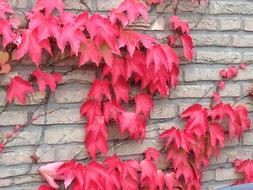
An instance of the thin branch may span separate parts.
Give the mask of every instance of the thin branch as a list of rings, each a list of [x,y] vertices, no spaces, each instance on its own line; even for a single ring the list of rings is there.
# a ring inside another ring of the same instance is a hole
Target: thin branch
[[[92,15],[93,13],[91,9],[85,1],[86,0],[80,0],[81,3],[85,5],[85,6],[89,11]]]

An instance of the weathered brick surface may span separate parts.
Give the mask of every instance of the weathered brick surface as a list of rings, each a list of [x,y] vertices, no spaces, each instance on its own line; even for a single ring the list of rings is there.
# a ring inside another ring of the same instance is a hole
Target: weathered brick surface
[[[172,127],[183,129],[185,122],[178,119],[178,114],[183,112],[187,107],[197,102],[201,102],[205,106],[210,106],[210,98],[217,82],[220,78],[219,73],[220,69],[244,62],[248,64],[246,70],[240,70],[237,78],[226,83],[226,88],[220,92],[224,102],[233,103],[236,97],[248,94],[253,88],[253,51],[253,2],[246,0],[210,0],[210,6],[203,3],[199,6],[196,0],[195,5],[189,0],[181,0],[178,6],[178,15],[189,22],[194,45],[195,57],[192,64],[184,60],[180,66],[180,85],[175,89],[171,91],[167,98],[161,99],[160,96],[154,95],[155,108],[151,111],[147,126],[146,139],[141,143],[129,139],[129,134],[121,135],[117,125],[108,126],[109,155],[117,154],[123,159],[142,159],[144,151],[149,147],[154,147],[161,151],[163,142],[158,140],[161,133]],[[31,121],[31,125],[24,128],[17,138],[7,144],[5,150],[0,156],[0,189],[13,190],[21,189],[26,190],[37,189],[42,180],[37,172],[40,165],[49,162],[73,159],[81,160],[88,157],[84,143],[85,129],[85,119],[80,118],[79,109],[82,103],[87,96],[90,87],[95,78],[96,74],[93,67],[88,65],[77,70],[65,74],[56,91],[50,95],[48,107],[38,105],[45,101],[45,93],[36,92],[28,96],[24,106],[16,101],[2,113],[0,113],[0,126],[5,131],[11,130],[16,125],[22,125]],[[224,150],[218,159],[212,158],[209,169],[204,171],[203,184],[203,190],[212,190],[232,184],[234,180],[241,177],[235,173],[231,163],[236,159],[253,159],[253,134],[251,130],[243,135],[241,141],[227,139]],[[150,15],[148,20],[145,24],[142,18],[127,27],[158,37],[159,42],[167,43],[167,37],[170,32],[168,28],[168,17],[173,14],[176,5],[166,0],[162,5],[150,8]],[[33,68],[33,63],[27,57],[13,64],[12,71],[6,75],[0,75],[0,111],[6,103],[5,87],[15,75],[19,75],[27,79]],[[84,0],[93,12],[100,11],[104,16],[112,8],[118,5],[123,0]],[[9,0],[12,6],[19,11],[19,15],[23,14],[25,8],[31,9],[36,0]],[[56,71],[68,71],[79,62],[79,58],[70,58],[57,63]],[[78,0],[64,0],[66,9],[75,12],[82,10],[88,10],[86,6]],[[252,97],[241,99],[235,106],[241,104],[246,106],[250,112],[253,112]],[[159,169],[168,169],[163,153],[158,164]],[[32,164],[31,154],[38,156],[38,164]],[[99,154],[97,159],[102,160],[103,155]],[[25,26],[24,15],[21,24]],[[132,90],[131,94],[136,94],[136,90]],[[182,51],[178,50],[179,54],[182,55]],[[46,55],[42,59],[46,61]],[[35,111],[34,115],[30,114]]]
[[[236,51],[223,51],[223,49],[218,49],[215,51],[209,51],[211,50],[204,51],[200,50],[196,52],[196,59],[198,63],[209,63],[226,64],[233,64],[240,63],[241,61],[241,53]]]
[[[217,169],[216,170],[215,175],[215,179],[218,181],[222,181],[229,180],[238,179],[240,176],[239,175],[235,173],[235,169],[233,168],[219,168]]]
[[[247,31],[253,31],[253,18],[248,18],[244,19],[244,30]]]
[[[232,46],[237,47],[252,47],[253,45],[253,35],[247,35],[243,34],[245,35],[233,35],[232,38]]]
[[[238,17],[232,17],[228,18],[222,18],[218,20],[219,22],[219,30],[224,31],[237,31],[241,29],[241,19]]]
[[[253,9],[253,5],[252,2],[246,1],[240,1],[236,2],[232,1],[220,1],[214,0],[210,2],[210,13],[213,14],[244,14],[249,15],[247,14],[252,14]]]

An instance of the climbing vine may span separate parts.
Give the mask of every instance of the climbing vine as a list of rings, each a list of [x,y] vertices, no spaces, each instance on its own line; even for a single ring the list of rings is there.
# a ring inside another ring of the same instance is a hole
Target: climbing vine
[[[41,185],[40,190],[58,189],[59,186],[56,181],[62,181],[66,189],[103,189],[112,190],[123,189],[127,190],[144,189],[165,189],[171,190],[175,187],[182,189],[201,189],[202,169],[208,167],[209,159],[212,155],[218,156],[225,143],[225,135],[227,131],[231,140],[236,136],[239,140],[243,132],[251,128],[247,109],[243,106],[234,107],[221,102],[219,93],[225,86],[225,81],[237,76],[239,70],[234,66],[220,72],[221,80],[217,85],[217,89],[213,94],[213,101],[208,109],[199,104],[192,105],[181,114],[181,119],[185,121],[185,128],[180,130],[173,127],[161,134],[160,138],[166,141],[164,149],[167,154],[166,158],[168,165],[167,171],[160,171],[155,167],[160,153],[151,147],[145,151],[145,159],[140,162],[133,160],[122,161],[115,155],[101,162],[95,161],[99,152],[106,156],[108,149],[107,138],[108,134],[107,127],[110,123],[116,123],[121,134],[128,133],[131,138],[137,141],[145,139],[146,125],[150,112],[154,106],[152,96],[156,94],[165,98],[170,92],[170,88],[175,88],[178,84],[180,58],[174,49],[181,45],[183,56],[191,62],[193,58],[193,44],[188,23],[175,15],[169,18],[168,25],[173,34],[168,37],[168,44],[161,44],[154,37],[131,30],[127,27],[141,17],[147,22],[148,18],[148,6],[164,2],[160,0],[150,0],[146,2],[137,0],[124,0],[117,8],[113,8],[106,16],[86,11],[79,14],[64,11],[63,1],[59,0],[38,0],[31,12],[26,13],[27,24],[21,28],[19,19],[6,0],[0,0],[0,15],[2,43],[3,48],[0,53],[0,65],[2,74],[8,73],[11,69],[10,61],[15,60],[20,60],[28,54],[37,69],[32,72],[29,79],[25,79],[20,76],[14,76],[6,86],[7,102],[2,111],[16,99],[19,103],[25,104],[27,94],[34,93],[37,88],[48,95],[57,89],[57,85],[62,79],[63,74],[56,72],[48,73],[45,69],[50,65],[44,63],[42,58],[44,54],[49,59],[54,59],[58,56],[60,61],[64,56],[73,57],[79,57],[78,67],[92,63],[96,68],[96,78],[89,91],[87,99],[83,103],[80,109],[80,117],[86,117],[85,132],[85,142],[86,148],[92,160],[88,164],[78,163],[74,161],[51,163],[41,167],[39,171],[43,178],[48,182],[49,186]],[[4,151],[4,145],[17,135],[26,126],[16,126],[15,130],[4,135],[0,144],[0,151]],[[32,116],[26,125],[38,118]],[[33,154],[35,164],[38,158]],[[239,65],[244,69],[246,65]],[[172,2],[178,4],[178,0]]]

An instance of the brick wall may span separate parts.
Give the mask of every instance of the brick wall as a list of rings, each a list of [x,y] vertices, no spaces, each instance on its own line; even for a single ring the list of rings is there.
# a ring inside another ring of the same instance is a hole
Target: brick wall
[[[121,136],[113,125],[109,128],[109,144],[110,148],[109,155],[115,153],[123,158],[130,158],[141,159],[143,151],[150,146],[161,149],[161,143],[157,141],[159,134],[173,125],[180,127],[181,125],[176,116],[188,106],[198,101],[206,105],[210,103],[211,89],[214,89],[216,82],[219,78],[218,73],[221,68],[225,68],[232,64],[237,64],[244,62],[249,64],[246,70],[240,72],[238,77],[233,82],[229,82],[221,95],[226,102],[233,102],[236,97],[247,94],[249,88],[253,88],[253,0],[210,0],[210,6],[205,5],[199,6],[191,4],[191,0],[183,0],[179,7],[178,15],[188,20],[192,29],[196,55],[193,63],[182,63],[180,67],[180,84],[177,89],[171,92],[170,97],[163,99],[156,97],[154,109],[151,114],[147,129],[146,139],[142,144],[127,140],[127,136]],[[25,105],[14,104],[8,107],[0,116],[0,126],[3,131],[11,130],[14,125],[27,123],[26,122],[34,111],[36,116],[43,116],[24,129],[17,138],[8,144],[4,152],[0,156],[0,189],[13,190],[19,189],[30,190],[35,189],[42,180],[36,171],[41,164],[53,161],[68,160],[74,158],[80,160],[88,158],[83,141],[84,137],[83,126],[86,120],[79,120],[79,108],[88,91],[89,87],[95,76],[94,70],[90,67],[84,70],[74,71],[67,74],[55,93],[50,96],[48,107],[39,106],[45,97],[44,93],[36,93],[29,97]],[[253,158],[253,132],[244,133],[241,143],[236,140],[227,143],[225,149],[217,160],[213,159],[209,168],[205,173],[203,185],[203,189],[209,190],[226,185],[231,184],[233,180],[240,177],[235,174],[230,162],[237,158]],[[160,41],[165,42],[168,34],[167,21],[173,9],[173,5],[168,6],[160,5],[151,11],[148,23],[136,22],[131,27],[156,36]],[[34,68],[28,59],[24,59],[18,64],[14,64],[12,71],[6,76],[0,76],[0,85],[4,85],[12,77],[19,74],[25,77]],[[98,11],[105,12],[118,5],[121,0],[88,0],[88,4],[94,12]],[[21,15],[26,8],[31,9],[35,0],[8,0]],[[65,0],[66,9],[74,11],[83,10],[87,8],[77,0]],[[77,59],[69,59],[58,64],[57,70],[68,71],[72,65],[78,63]],[[245,98],[240,103],[246,105],[250,111],[253,111],[253,100]],[[5,92],[0,89],[0,107],[5,105]],[[36,154],[39,158],[38,164],[32,164],[30,156]],[[165,167],[162,160],[160,164],[161,169]]]

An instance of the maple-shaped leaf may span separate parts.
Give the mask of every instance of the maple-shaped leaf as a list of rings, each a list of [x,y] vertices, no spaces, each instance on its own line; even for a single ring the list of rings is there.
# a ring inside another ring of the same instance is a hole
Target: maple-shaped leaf
[[[144,76],[145,66],[146,58],[142,52],[137,50],[133,55],[133,57],[129,56],[131,55],[126,55],[126,63],[127,71],[126,80],[127,80],[134,74],[138,75],[140,77]]]
[[[175,129],[177,128],[173,127],[163,132],[160,136],[161,139],[164,139],[165,137],[166,141],[165,147],[166,149],[170,148],[171,145],[175,148],[179,149],[180,147],[184,149],[185,151],[189,152],[191,147],[191,144],[194,144],[195,140],[194,136],[191,134],[186,133],[185,131],[181,131],[180,129]]]
[[[118,20],[121,23],[122,25],[124,29],[127,25],[129,21],[128,20],[127,16],[123,13],[118,10],[119,9],[114,8],[112,9],[111,10],[109,14],[109,18],[112,24],[116,24]]]
[[[222,69],[221,69],[219,73],[222,78],[229,79],[237,77],[238,73],[238,69],[233,65],[231,66],[230,66],[228,70]]]
[[[57,72],[50,74],[43,72],[45,71],[40,70],[36,70],[35,72],[34,70],[32,74],[36,77],[38,86],[39,86],[39,90],[42,92],[44,92],[46,88],[46,86],[49,86],[52,92],[56,90],[57,83],[59,83],[62,79],[62,75],[61,77],[60,73],[55,73]]]
[[[59,19],[55,16],[46,16],[40,12],[35,12],[31,14],[28,14],[28,17],[30,21],[29,24],[29,29],[32,31],[37,30],[38,38],[39,42],[40,41],[44,40],[50,37],[54,37],[57,41],[60,39],[60,34],[61,36],[60,30]]]
[[[119,47],[127,46],[127,50],[128,50],[130,56],[132,57],[139,41],[140,41],[140,37],[139,37],[138,33],[135,32],[131,30],[121,30],[120,32],[118,44],[119,44]]]
[[[251,126],[251,122],[248,116],[248,111],[246,107],[239,105],[234,109],[235,113],[235,117],[236,115],[235,120],[236,124],[234,125],[236,126],[235,133],[237,134],[238,138],[239,141],[242,135],[242,132],[246,130],[249,130]]]
[[[162,46],[160,45],[155,45],[149,50],[148,48],[146,58],[147,67],[150,67],[151,64],[154,64],[155,68],[155,73],[157,73],[161,66],[167,63],[167,58],[164,51],[163,50]]]
[[[1,19],[5,19],[6,17],[6,13],[11,13],[9,14],[14,13],[14,11],[10,6],[7,0],[0,0],[0,17]]]
[[[24,103],[25,103],[26,98],[26,94],[34,92],[32,85],[27,81],[22,79],[21,77],[17,76],[13,78],[12,78],[7,90],[7,99],[10,104],[16,96],[19,102]]]
[[[160,43],[153,37],[149,35],[145,34],[139,34],[140,40],[144,47],[150,50],[155,45]]]
[[[127,16],[130,24],[131,23],[133,22],[141,15],[143,17],[146,22],[147,22],[148,19],[147,6],[143,3],[139,1],[135,0],[125,0],[118,6],[120,7],[116,8],[119,12],[127,12]]]
[[[224,130],[221,125],[215,122],[210,124],[209,125],[210,139],[211,145],[214,149],[218,148],[218,144],[221,148],[223,148],[225,143],[225,139]]]
[[[138,172],[142,169],[140,169],[140,164],[135,160],[128,160],[123,162],[122,180],[122,186],[123,190],[138,190],[139,188]]]
[[[140,93],[136,95],[135,98],[136,107],[135,112],[138,114],[144,114],[144,115],[147,119],[150,112],[154,105],[153,101],[150,96],[144,93]]]
[[[120,114],[125,110],[120,106],[121,105],[115,102],[116,101],[112,101],[110,102],[105,102],[103,108],[104,118],[106,123],[108,123],[110,119],[112,119],[117,122],[118,120],[119,113]]]
[[[164,178],[165,180],[166,188],[167,186],[168,190],[174,190],[174,186],[176,179],[175,173],[173,172],[169,172],[171,173],[166,173]]]
[[[76,186],[78,186],[80,189],[84,184],[84,179],[83,175],[85,168],[82,164],[77,163],[73,160],[70,160],[70,161],[63,164],[59,167],[57,171],[57,175],[64,176],[64,185],[66,189],[75,181],[77,183]]]
[[[187,22],[182,20],[180,20],[178,16],[172,16],[169,21],[169,25],[172,29],[173,30],[181,34],[186,34],[187,36],[190,32],[189,26]]]
[[[194,104],[188,108],[181,114],[181,118],[183,119],[187,119],[185,127],[185,130],[189,133],[193,133],[197,135],[199,137],[205,134],[208,127],[208,122],[207,118],[208,114],[207,108],[203,108],[200,104]]]
[[[88,190],[89,189],[104,189],[105,187],[105,182],[107,175],[107,173],[105,169],[102,164],[99,163],[94,161],[91,161],[86,167],[84,172],[85,174],[85,183],[83,188]],[[74,189],[77,190],[78,190],[78,188]]]
[[[109,19],[98,14],[95,14],[90,18],[90,22],[86,27],[91,36],[91,38],[95,41],[96,45],[98,48],[102,46],[104,44],[106,44],[112,52],[117,54],[118,53],[118,48],[116,42],[116,37],[118,36],[119,32],[119,31],[116,25],[112,25]]]
[[[90,98],[92,99],[87,99],[82,105],[80,109],[80,117],[84,117],[82,116],[86,115],[88,121],[92,121],[95,116],[102,115],[102,114],[99,101],[96,99]]]
[[[114,155],[110,157],[103,161],[103,164],[107,171],[108,175],[108,178],[105,189],[117,190],[120,189],[122,185],[121,184],[121,177],[120,179],[123,169],[123,165],[121,161],[117,156]]]
[[[93,84],[89,92],[88,97],[90,98],[94,98],[98,100],[99,102],[103,97],[104,95],[107,99],[111,100],[111,92],[109,87],[110,83],[108,80],[95,80],[93,83]]]
[[[112,49],[110,49],[110,47],[105,43],[104,43],[98,48],[99,54],[102,58],[103,57],[104,60],[107,65],[112,68],[114,58],[114,54],[112,53]]]
[[[65,163],[63,162],[53,162],[55,163],[50,163],[40,167],[39,170],[40,175],[45,179],[52,188],[54,188],[58,189],[59,186],[58,185],[55,181],[56,180],[60,180],[64,179],[63,176],[57,174],[57,170]]]
[[[143,116],[137,114],[133,112],[124,112],[120,114],[118,120],[119,118],[119,124],[121,133],[123,134],[124,132],[128,131],[130,135],[130,137],[136,140],[140,137],[143,139],[144,139],[146,132],[146,122]]]
[[[57,44],[62,53],[63,53],[68,42],[69,46],[70,44],[71,50],[77,57],[78,54],[81,42],[85,40],[85,36],[82,31],[79,30],[79,26],[77,25],[73,22],[74,23],[69,23],[65,25],[61,28],[60,34],[61,34],[58,40],[57,39]]]
[[[114,56],[113,61],[112,67],[110,67],[107,65],[104,66],[103,71],[103,77],[107,76],[107,75],[111,74],[112,78],[112,83],[113,85],[119,81],[121,79],[126,79],[127,71],[126,64],[125,60],[116,56]]]
[[[145,149],[144,155],[145,154],[146,159],[151,160],[158,161],[160,154],[160,152],[159,152],[154,148],[149,147],[146,151]]]
[[[21,42],[18,47],[16,57],[18,60],[22,58],[28,51],[31,59],[36,65],[38,67],[40,63],[40,59],[42,54],[42,49],[44,49],[48,51],[51,55],[51,49],[48,38],[39,42],[38,37],[37,31],[32,31],[27,29],[22,32],[22,38]]]
[[[116,97],[116,102],[119,104],[122,99],[125,103],[128,103],[129,97],[129,92],[130,88],[128,84],[128,83],[123,80],[119,80],[113,85],[113,89]]]
[[[249,160],[249,159],[247,160],[235,160],[234,159],[233,164],[236,169],[236,172],[242,174],[244,178],[242,179],[244,180],[239,180],[234,184],[240,184],[249,183],[253,182],[253,160]]]
[[[148,189],[156,189],[163,190],[164,184],[164,178],[160,178],[162,173],[159,173],[157,171],[157,170],[154,164],[151,160],[147,159],[145,159],[140,162],[141,172],[141,188]],[[160,174],[160,176],[158,175],[159,174]]]
[[[61,14],[63,11],[64,6],[62,0],[37,0],[35,5],[33,9],[34,12],[38,12],[44,10],[45,10],[45,15],[48,16],[52,13],[54,9],[57,9]]]
[[[79,66],[81,66],[85,64],[89,61],[95,62],[96,66],[99,66],[100,60],[101,62],[102,57],[99,53],[93,40],[89,39],[85,39],[80,45],[80,49],[79,52],[81,53],[80,58]]]
[[[190,61],[194,60],[193,59],[193,44],[192,39],[190,35],[181,35],[180,38],[182,42],[183,48],[183,53],[185,57],[186,58]]]
[[[95,116],[92,120],[87,123],[85,130],[85,145],[86,143],[87,150],[92,158],[95,159],[97,151],[99,150],[104,154],[102,155],[106,155],[108,149],[107,138],[107,131],[104,119],[102,116]]]
[[[0,31],[0,35],[2,35],[2,43],[3,47],[4,47],[8,46],[6,45],[14,41],[16,37],[16,35],[17,34],[13,33],[11,25],[12,24],[7,21],[8,20],[3,19],[0,19],[0,24],[1,26]]]
[[[195,179],[196,173],[190,164],[188,159],[188,155],[184,150],[180,149],[173,149],[172,151],[168,151],[167,154],[166,160],[169,162],[170,161],[172,161],[174,169],[176,170],[176,178],[178,179],[182,176],[184,177],[186,182],[189,182]]]

